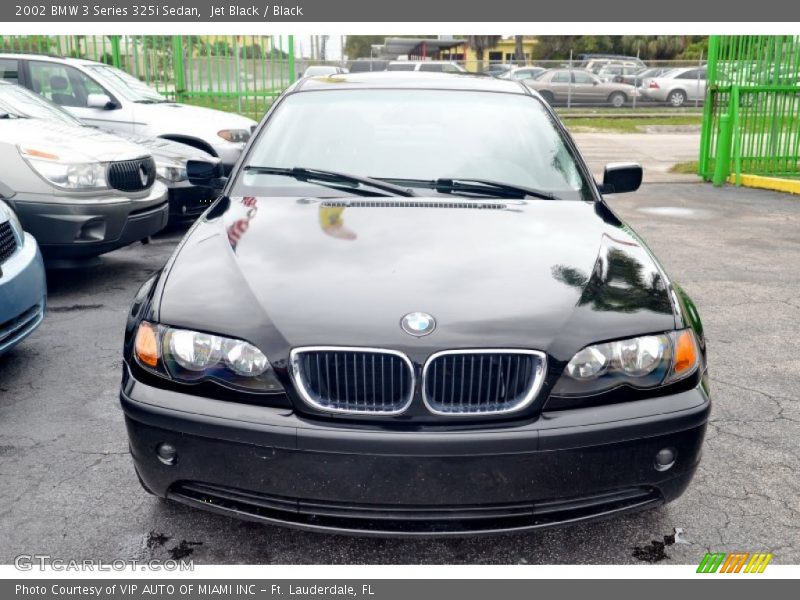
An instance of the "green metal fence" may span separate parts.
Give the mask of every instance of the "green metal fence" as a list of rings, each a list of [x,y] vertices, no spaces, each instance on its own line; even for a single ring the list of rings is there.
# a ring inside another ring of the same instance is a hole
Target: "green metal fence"
[[[240,113],[259,120],[277,96],[296,79],[294,41],[293,36],[157,36],[147,35],[113,36],[0,36],[0,51],[68,56],[100,61],[121,68],[173,100]]]
[[[748,174],[777,177],[800,177],[800,36],[711,36],[709,41],[708,90],[705,106],[698,167],[699,174],[719,186],[733,174],[738,185],[742,174]]]

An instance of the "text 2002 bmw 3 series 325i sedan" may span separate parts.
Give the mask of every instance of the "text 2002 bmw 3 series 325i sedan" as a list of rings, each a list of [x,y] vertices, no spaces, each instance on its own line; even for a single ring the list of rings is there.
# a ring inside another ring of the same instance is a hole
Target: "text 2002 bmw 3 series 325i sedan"
[[[609,165],[603,183],[596,185],[566,131],[542,99],[517,82],[467,76],[390,73],[307,78],[288,90],[265,118],[217,202],[190,231],[164,269],[138,291],[127,323],[122,401],[136,470],[147,491],[194,506],[255,520],[321,530],[387,535],[456,535],[521,530],[583,521],[657,506],[681,495],[698,467],[709,408],[703,329],[691,300],[671,281],[637,235],[610,210],[600,193],[632,191],[641,183],[641,168],[634,164]],[[215,168],[189,162],[192,179],[206,185],[221,175]]]

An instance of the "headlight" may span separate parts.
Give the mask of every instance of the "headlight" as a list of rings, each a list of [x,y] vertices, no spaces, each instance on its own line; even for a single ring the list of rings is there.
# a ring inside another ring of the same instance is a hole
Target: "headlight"
[[[71,190],[93,190],[106,189],[107,185],[105,172],[106,168],[105,164],[98,162],[76,162],[52,153],[29,147],[20,147],[19,150],[22,156],[35,172],[56,187]]]
[[[187,180],[187,176],[186,163],[182,163],[167,161],[156,161],[156,172],[159,179],[168,182],[179,182]]]
[[[198,383],[206,381],[213,381],[230,388],[253,392],[275,393],[284,391],[267,358],[259,349],[248,342],[190,330],[172,328],[147,322],[141,322],[137,330],[134,347],[135,357],[142,367],[160,376],[184,383]]]
[[[225,129],[217,132],[217,135],[229,142],[236,143],[244,143],[249,140],[251,133],[249,129]]]
[[[638,337],[589,346],[576,353],[567,365],[552,394],[556,396],[582,396],[600,393],[624,384],[639,388],[650,388],[675,382],[693,373],[699,364],[700,354],[695,334],[689,329],[662,334]]]

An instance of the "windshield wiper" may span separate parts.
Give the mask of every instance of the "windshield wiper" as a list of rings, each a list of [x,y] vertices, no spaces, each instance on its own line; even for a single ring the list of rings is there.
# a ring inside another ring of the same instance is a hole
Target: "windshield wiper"
[[[502,198],[520,198],[531,197],[549,200],[558,200],[559,198],[550,192],[501,182],[481,179],[457,178],[441,178],[433,180],[426,180],[395,178],[380,178],[380,180],[403,186],[429,188],[441,193],[464,193],[490,195],[495,195]]]
[[[298,167],[288,168],[248,165],[243,168],[245,171],[263,174],[285,176],[292,177],[300,181],[304,181],[334,184],[351,184],[367,186],[383,191],[395,196],[411,197],[416,195],[413,191],[404,187],[382,180],[331,171]]]

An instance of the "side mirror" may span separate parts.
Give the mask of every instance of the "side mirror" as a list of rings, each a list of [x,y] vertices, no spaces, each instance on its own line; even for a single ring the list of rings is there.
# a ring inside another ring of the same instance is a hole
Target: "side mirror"
[[[210,187],[216,189],[221,189],[227,181],[224,171],[224,167],[218,159],[206,160],[208,159],[189,159],[186,164],[187,176],[191,184],[197,186]]]
[[[606,165],[602,184],[599,191],[604,194],[635,192],[640,186],[643,178],[643,171],[641,166],[637,163],[611,163]]]
[[[88,95],[87,100],[87,107],[90,108],[105,110],[112,110],[118,107],[116,104],[107,94],[97,94],[93,93]]]

